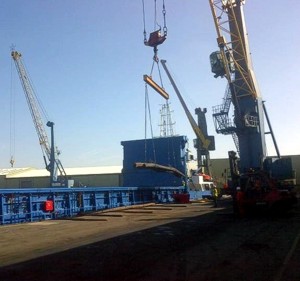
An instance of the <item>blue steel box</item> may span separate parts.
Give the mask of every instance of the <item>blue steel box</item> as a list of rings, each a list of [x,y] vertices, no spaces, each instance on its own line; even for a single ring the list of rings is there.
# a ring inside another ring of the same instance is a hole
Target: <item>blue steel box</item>
[[[152,163],[175,168],[184,174],[186,173],[186,155],[187,136],[172,136],[170,137],[164,137],[148,139],[122,141],[121,144],[123,147],[123,169],[122,173],[123,179],[123,186],[153,187],[158,186],[182,186],[182,178],[168,172],[160,172],[148,169],[135,168],[134,164],[137,162],[143,162]]]

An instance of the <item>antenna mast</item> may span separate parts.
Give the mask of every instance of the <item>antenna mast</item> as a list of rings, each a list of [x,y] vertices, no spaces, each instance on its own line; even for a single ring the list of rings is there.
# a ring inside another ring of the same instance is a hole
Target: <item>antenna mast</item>
[[[160,110],[161,120],[159,127],[160,125],[160,137],[165,137],[174,136],[174,129],[173,124],[174,126],[176,122],[173,122],[172,119],[172,112],[174,112],[170,110],[170,107],[168,102],[164,103],[166,104],[162,104],[162,106]]]

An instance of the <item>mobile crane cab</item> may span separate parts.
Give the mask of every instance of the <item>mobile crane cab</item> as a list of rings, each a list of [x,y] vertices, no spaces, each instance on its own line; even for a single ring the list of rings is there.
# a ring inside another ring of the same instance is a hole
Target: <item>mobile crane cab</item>
[[[224,77],[226,73],[226,71],[222,57],[222,55],[220,51],[216,51],[212,53],[211,52],[210,59],[211,71],[215,74],[214,77],[216,78],[220,76],[220,77]],[[230,53],[226,51],[226,55],[228,63],[229,70],[232,74],[234,70],[234,65],[232,61],[230,59]]]

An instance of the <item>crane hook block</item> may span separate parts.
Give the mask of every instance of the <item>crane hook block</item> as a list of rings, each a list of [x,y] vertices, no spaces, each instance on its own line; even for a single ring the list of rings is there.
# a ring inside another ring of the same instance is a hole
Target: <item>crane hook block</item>
[[[154,82],[150,76],[146,75],[144,75],[144,78],[143,78],[145,82],[149,85],[156,91],[165,99],[168,100],[169,98],[169,94],[161,87],[155,82]]]
[[[160,28],[159,30],[155,31],[151,33],[150,32],[149,40],[144,42],[146,46],[155,47],[156,47],[161,44],[166,40],[166,34],[162,35],[161,32]]]

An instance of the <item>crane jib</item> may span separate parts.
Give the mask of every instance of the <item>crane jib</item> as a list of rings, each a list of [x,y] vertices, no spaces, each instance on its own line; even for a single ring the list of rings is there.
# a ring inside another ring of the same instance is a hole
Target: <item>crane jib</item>
[[[63,167],[61,163],[57,157],[57,153],[55,149],[54,140],[54,131],[53,129],[54,123],[49,121],[47,122],[47,126],[51,128],[51,146],[48,139],[48,138],[42,119],[38,105],[39,103],[37,99],[32,85],[28,76],[24,65],[21,58],[22,57],[21,53],[13,50],[11,53],[13,59],[24,91],[27,102],[32,118],[39,140],[39,142],[43,151],[46,168],[50,173],[50,186],[68,186],[68,182],[66,174]],[[58,176],[58,170],[61,173]]]

